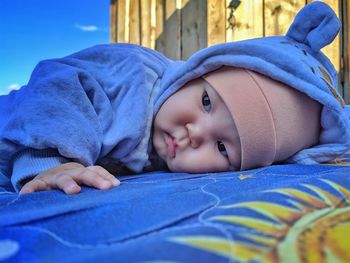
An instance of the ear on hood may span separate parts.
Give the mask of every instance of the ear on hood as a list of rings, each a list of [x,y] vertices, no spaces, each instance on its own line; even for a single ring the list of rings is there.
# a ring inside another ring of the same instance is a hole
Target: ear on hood
[[[322,2],[317,1],[304,7],[296,16],[286,35],[294,40],[309,46],[312,50],[317,51],[324,47],[332,42],[337,35],[340,29],[341,25],[339,20],[333,10],[329,6]]]

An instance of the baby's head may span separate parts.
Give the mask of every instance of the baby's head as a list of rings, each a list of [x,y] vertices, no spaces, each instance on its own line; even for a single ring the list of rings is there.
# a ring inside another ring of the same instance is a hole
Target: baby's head
[[[240,166],[240,139],[233,119],[229,110],[219,94],[204,78],[199,78],[189,82],[166,100],[155,117],[153,132],[153,145],[158,155],[166,162],[169,169],[173,171],[193,172],[193,173],[218,171],[237,170]]]
[[[301,93],[277,81],[250,70],[232,67],[224,67],[189,82],[166,100],[155,117],[153,137],[153,145],[158,155],[164,160],[171,171],[196,173],[235,170],[244,170],[269,165],[275,162],[283,161],[300,150],[318,143],[320,128],[320,104]],[[305,127],[309,128],[305,132]]]

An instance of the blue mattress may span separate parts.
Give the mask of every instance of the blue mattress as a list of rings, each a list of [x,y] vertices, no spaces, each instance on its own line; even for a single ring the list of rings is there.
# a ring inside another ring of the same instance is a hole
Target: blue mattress
[[[121,177],[121,186],[105,191],[84,187],[79,195],[67,195],[57,190],[30,194],[21,196],[4,188],[0,193],[0,260],[6,262],[237,262],[350,262],[350,176],[349,155],[336,160],[333,164],[309,166],[297,165],[278,165],[249,171],[205,174],[153,173]]]

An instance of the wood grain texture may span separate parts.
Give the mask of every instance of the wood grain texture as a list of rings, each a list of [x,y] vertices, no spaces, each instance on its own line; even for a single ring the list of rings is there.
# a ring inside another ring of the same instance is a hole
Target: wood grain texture
[[[259,0],[243,0],[240,4],[231,15],[231,10],[227,7],[226,15],[226,42],[236,41],[256,37],[262,37],[264,32],[263,9],[263,1]],[[228,6],[231,0],[226,0],[226,6]]]
[[[165,17],[166,19],[164,25],[163,39],[165,48],[164,49],[164,54],[172,59],[181,59],[181,9],[177,8],[178,0],[165,0]]]
[[[183,6],[181,10],[181,40],[182,50],[181,59],[186,59],[190,56],[197,51],[206,47],[207,45],[207,21],[206,23],[207,15],[207,6],[206,1],[200,0],[188,0],[183,2]]]
[[[117,21],[118,11],[117,0],[111,0],[110,7],[110,42],[112,43],[117,42],[117,28],[118,24]]]
[[[156,0],[156,26],[155,45],[155,49],[164,54],[165,54],[164,28],[165,20],[166,22],[165,13],[165,0]]]
[[[118,0],[117,3],[118,12],[117,21],[118,24],[117,29],[117,42],[128,42],[126,36],[126,31],[125,33],[126,26],[126,22],[127,18],[129,15],[126,9],[127,5],[127,0]]]
[[[224,0],[207,0],[207,17],[208,23],[207,21],[208,27],[207,37],[208,39],[208,46],[214,45],[215,44],[224,43],[226,40],[226,1]]]
[[[295,15],[299,12],[301,8],[305,6],[305,0],[284,0],[280,1],[274,0],[264,0],[264,22],[265,26],[264,30],[265,32],[265,36],[285,35],[290,26],[294,19]]]
[[[157,5],[156,0],[151,0],[150,7],[150,17],[151,15],[150,22],[150,48],[154,49],[155,48],[155,44],[157,31],[156,27],[157,25],[156,5]]]
[[[147,47],[151,47],[151,0],[141,0],[141,20],[142,18],[141,25],[141,45]]]
[[[131,43],[137,44],[141,44],[141,40],[140,42],[141,37],[140,30],[141,25],[140,6],[140,0],[130,0],[129,17],[130,17],[129,24],[129,28],[130,32],[129,41]]]

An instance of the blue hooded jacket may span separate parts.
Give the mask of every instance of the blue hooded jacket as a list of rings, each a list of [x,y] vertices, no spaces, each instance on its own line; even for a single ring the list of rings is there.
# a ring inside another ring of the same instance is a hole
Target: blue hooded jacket
[[[20,89],[0,98],[0,173],[11,179],[16,190],[21,189],[20,181],[65,162],[74,161],[87,165],[95,164],[123,166],[135,172],[140,172],[150,164],[149,160],[152,149],[151,138],[152,120],[164,101],[187,82],[226,65],[250,69],[282,82],[302,92],[323,105],[321,120],[322,129],[319,144],[307,149],[302,150],[289,158],[286,162],[308,164],[313,164],[332,160],[347,151],[350,146],[350,124],[349,119],[350,107],[346,106],[337,91],[337,73],[330,61],[320,50],[335,38],[340,28],[340,22],[331,8],[322,2],[313,2],[302,9],[297,15],[286,36],[267,37],[217,45],[201,50],[185,61],[172,61],[155,51],[139,46],[127,44],[102,45],[93,47],[63,58],[41,61],[33,72],[28,84]]]

